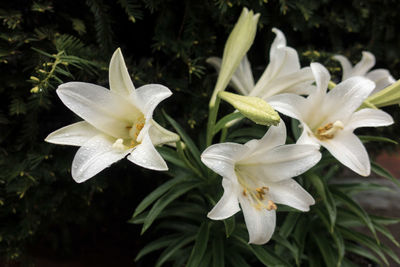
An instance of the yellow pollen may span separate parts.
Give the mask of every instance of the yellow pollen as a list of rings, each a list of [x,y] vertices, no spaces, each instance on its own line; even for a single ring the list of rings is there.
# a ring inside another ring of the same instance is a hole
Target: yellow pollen
[[[272,200],[268,200],[268,203],[266,209],[269,211],[273,210],[277,210],[277,206],[276,205]]]
[[[244,197],[245,196],[246,198],[247,194],[247,190],[245,189],[244,188],[242,193]]]
[[[323,140],[332,139],[334,136],[338,131],[343,129],[344,127],[343,123],[341,121],[337,121],[333,123],[329,123],[324,126],[317,128],[317,129],[315,134],[318,139]]]
[[[137,139],[141,131],[144,127],[145,125],[145,121],[144,117],[139,117],[141,118],[137,119],[135,123],[133,123],[133,125],[126,126],[126,128],[129,132],[129,134],[131,138],[131,143],[130,147],[133,147],[137,145],[138,144]]]
[[[138,123],[136,126],[136,130],[140,131],[141,130],[143,129],[144,125],[144,123]]]

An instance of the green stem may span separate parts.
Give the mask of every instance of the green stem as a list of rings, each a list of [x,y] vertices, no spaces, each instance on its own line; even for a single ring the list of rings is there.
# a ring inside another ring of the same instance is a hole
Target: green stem
[[[188,167],[195,173],[200,177],[203,178],[203,176],[201,172],[191,164],[191,163],[187,158],[184,151],[182,144],[185,144],[181,141],[177,141],[179,142],[176,142],[177,151],[179,155],[184,162],[187,166]]]
[[[220,143],[224,142],[227,136],[228,130],[229,129],[225,127],[221,130]]]
[[[211,145],[214,134],[214,129],[216,122],[218,111],[220,103],[220,99],[218,96],[213,104],[214,105],[210,105],[208,121],[207,126],[206,146],[207,147]]]

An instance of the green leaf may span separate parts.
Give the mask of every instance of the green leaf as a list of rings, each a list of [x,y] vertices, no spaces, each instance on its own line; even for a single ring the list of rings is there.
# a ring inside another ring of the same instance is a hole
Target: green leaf
[[[185,169],[189,169],[185,164],[179,157],[178,153],[174,150],[170,148],[165,146],[160,146],[162,147],[157,147],[157,150],[165,160],[175,165]]]
[[[272,238],[275,241],[280,245],[286,248],[291,252],[293,256],[296,261],[296,265],[299,265],[300,261],[300,257],[299,248],[295,245],[290,243],[287,238],[283,238],[283,237],[276,233],[275,233]],[[276,252],[280,255],[282,253],[277,252],[276,248],[275,251]]]
[[[157,188],[142,200],[137,207],[132,217],[135,217],[145,210],[145,209],[155,201],[162,195],[170,189],[176,185],[183,182],[184,180],[183,178],[179,177],[173,179],[166,182]]]
[[[177,198],[196,187],[200,184],[198,183],[189,182],[189,183],[178,184],[166,194],[157,200],[154,204],[149,212],[149,213],[144,222],[143,225],[141,233],[142,234],[150,227],[153,222],[164,208],[170,203]]]
[[[350,195],[366,191],[382,191],[393,192],[395,191],[391,188],[385,185],[378,184],[367,182],[360,182],[358,183],[353,183],[339,184],[335,184],[335,188],[336,186],[338,188],[346,194]]]
[[[371,161],[371,170],[375,173],[391,181],[397,185],[399,188],[400,186],[400,181],[394,177],[391,173],[381,166],[375,162]]]
[[[244,136],[258,139],[262,137],[266,132],[266,130],[264,127],[263,129],[259,128],[250,127],[248,128],[240,128],[232,132],[228,135],[228,138],[231,139],[238,137],[242,137]]]
[[[279,234],[284,238],[288,238],[288,237],[291,233],[293,230],[295,226],[297,221],[301,215],[300,213],[288,213],[288,214],[285,218],[284,222],[280,228],[279,229]]]
[[[26,114],[27,109],[26,106],[26,105],[22,98],[19,98],[17,97],[12,99],[10,104],[9,107],[9,114],[12,115],[17,115]]]
[[[203,256],[198,266],[211,266],[212,254],[210,251],[206,251],[206,252]],[[180,267],[183,265],[179,266]]]
[[[331,242],[330,240],[329,240],[325,237],[318,235],[314,232],[311,232],[311,235],[316,244],[320,251],[324,260],[325,264],[324,266],[331,267],[335,267],[336,257],[336,256],[332,247]]]
[[[165,111],[163,109],[163,113],[165,117],[168,121],[173,127],[180,136],[191,153],[195,161],[197,162],[198,166],[204,166],[201,161],[200,157],[200,153],[197,147],[193,141],[189,136],[177,122],[168,115],[167,115]]]
[[[354,201],[345,194],[338,190],[337,189],[333,189],[332,191],[335,197],[339,200],[345,205],[355,214],[363,220],[365,224],[374,236],[377,242],[380,243],[380,242],[377,236],[376,231],[372,222],[369,216],[365,210]]]
[[[170,242],[172,242],[181,236],[180,234],[174,234],[170,235],[164,236],[149,243],[144,247],[140,250],[135,259],[135,261],[137,261],[144,256],[156,250],[166,247],[172,243]]]
[[[358,136],[363,143],[371,142],[372,141],[381,142],[385,142],[392,143],[397,145],[399,143],[389,138],[377,136],[368,136],[360,135]]]
[[[385,236],[394,244],[398,247],[400,247],[400,245],[396,239],[393,236],[387,228],[381,225],[377,224],[374,223],[374,226],[378,232],[379,232]]]
[[[170,244],[163,252],[158,259],[156,263],[155,267],[161,267],[165,261],[166,262],[169,259],[183,247],[194,240],[196,238],[193,236],[183,236],[183,237],[171,243]]]
[[[291,121],[291,127],[292,133],[296,141],[297,140],[298,140],[302,132],[302,128],[298,127],[300,126],[300,122],[297,120],[292,118]]]
[[[240,253],[233,252],[228,254],[227,258],[230,264],[230,265],[227,266],[240,267],[251,267],[241,255]]]
[[[196,237],[195,244],[192,250],[190,257],[186,266],[189,267],[195,267],[199,266],[200,262],[202,259],[207,247],[209,236],[210,225],[210,221],[206,220],[208,221],[203,222],[200,227],[198,233]]]
[[[265,265],[268,266],[291,266],[287,262],[273,252],[271,250],[264,246],[250,245],[250,248],[253,253],[257,258],[259,260]]]
[[[220,119],[216,124],[214,128],[214,132],[213,135],[217,134],[221,129],[227,126],[227,124],[233,121],[241,119],[245,117],[239,112],[234,112],[232,113],[227,115]]]
[[[339,231],[340,231],[345,239],[349,239],[359,243],[360,244],[369,248],[380,257],[385,264],[388,265],[388,261],[382,250],[382,248],[375,240],[370,237],[360,233],[353,230],[350,230],[346,228],[339,226],[338,227]]]
[[[253,254],[257,257],[257,259],[261,261],[264,265],[269,266],[290,266],[287,262],[268,248],[267,246],[251,245],[243,238],[243,234],[242,231],[235,231],[235,235],[231,235],[236,239],[240,242],[240,243],[246,247],[248,247]]]
[[[374,223],[382,225],[390,225],[400,223],[400,218],[385,217],[381,216],[374,215],[370,215],[370,217]]]
[[[344,240],[340,232],[336,231],[333,233],[331,233],[331,235],[335,242],[337,249],[337,262],[336,266],[338,267],[342,266],[342,262],[344,257],[346,248],[344,242]]]
[[[233,216],[230,217],[224,220],[225,230],[227,239],[230,235],[231,235],[235,228],[235,217]]]
[[[337,213],[336,203],[335,200],[334,200],[326,182],[316,175],[312,173],[307,173],[306,175],[307,179],[311,182],[323,200],[323,203],[325,206],[329,216],[330,226],[330,231],[332,234],[335,225]]]
[[[358,245],[354,245],[356,244],[350,242],[346,242],[346,249],[347,251],[355,254],[366,258],[378,264],[381,264],[381,262],[376,256]]]
[[[224,252],[225,248],[223,240],[220,235],[219,237],[214,238],[212,242],[212,249],[213,267],[224,267],[225,265],[225,263],[224,258],[225,260]]]

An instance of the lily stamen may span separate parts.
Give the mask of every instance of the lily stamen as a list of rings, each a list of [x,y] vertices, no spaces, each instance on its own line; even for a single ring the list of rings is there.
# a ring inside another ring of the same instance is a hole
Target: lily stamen
[[[268,211],[273,210],[277,210],[277,206],[276,205],[272,200],[268,200],[267,208],[266,208]]]
[[[334,136],[338,131],[339,130],[343,130],[344,126],[344,125],[341,121],[337,121],[333,123],[329,123],[322,127],[319,127],[316,132],[316,137],[321,140],[323,140],[332,139]]]

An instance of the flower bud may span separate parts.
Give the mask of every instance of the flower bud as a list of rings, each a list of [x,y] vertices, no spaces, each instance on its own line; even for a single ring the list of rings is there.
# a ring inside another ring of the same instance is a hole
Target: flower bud
[[[221,68],[218,78],[210,103],[210,107],[214,105],[218,92],[225,90],[233,74],[239,65],[240,62],[245,55],[252,44],[254,40],[256,32],[258,20],[260,15],[256,14],[254,15],[253,11],[248,11],[248,9],[244,8],[238,20],[229,36],[224,49],[222,61]]]
[[[278,124],[280,120],[279,114],[264,100],[260,98],[256,97],[246,96],[239,95],[227,92],[219,92],[218,96],[229,103],[234,107],[247,118],[258,124],[269,126]]]
[[[378,108],[391,105],[400,104],[400,80],[398,80],[398,81],[390,85],[384,89],[374,94],[373,94],[366,99],[363,104],[362,107],[376,107]]]

